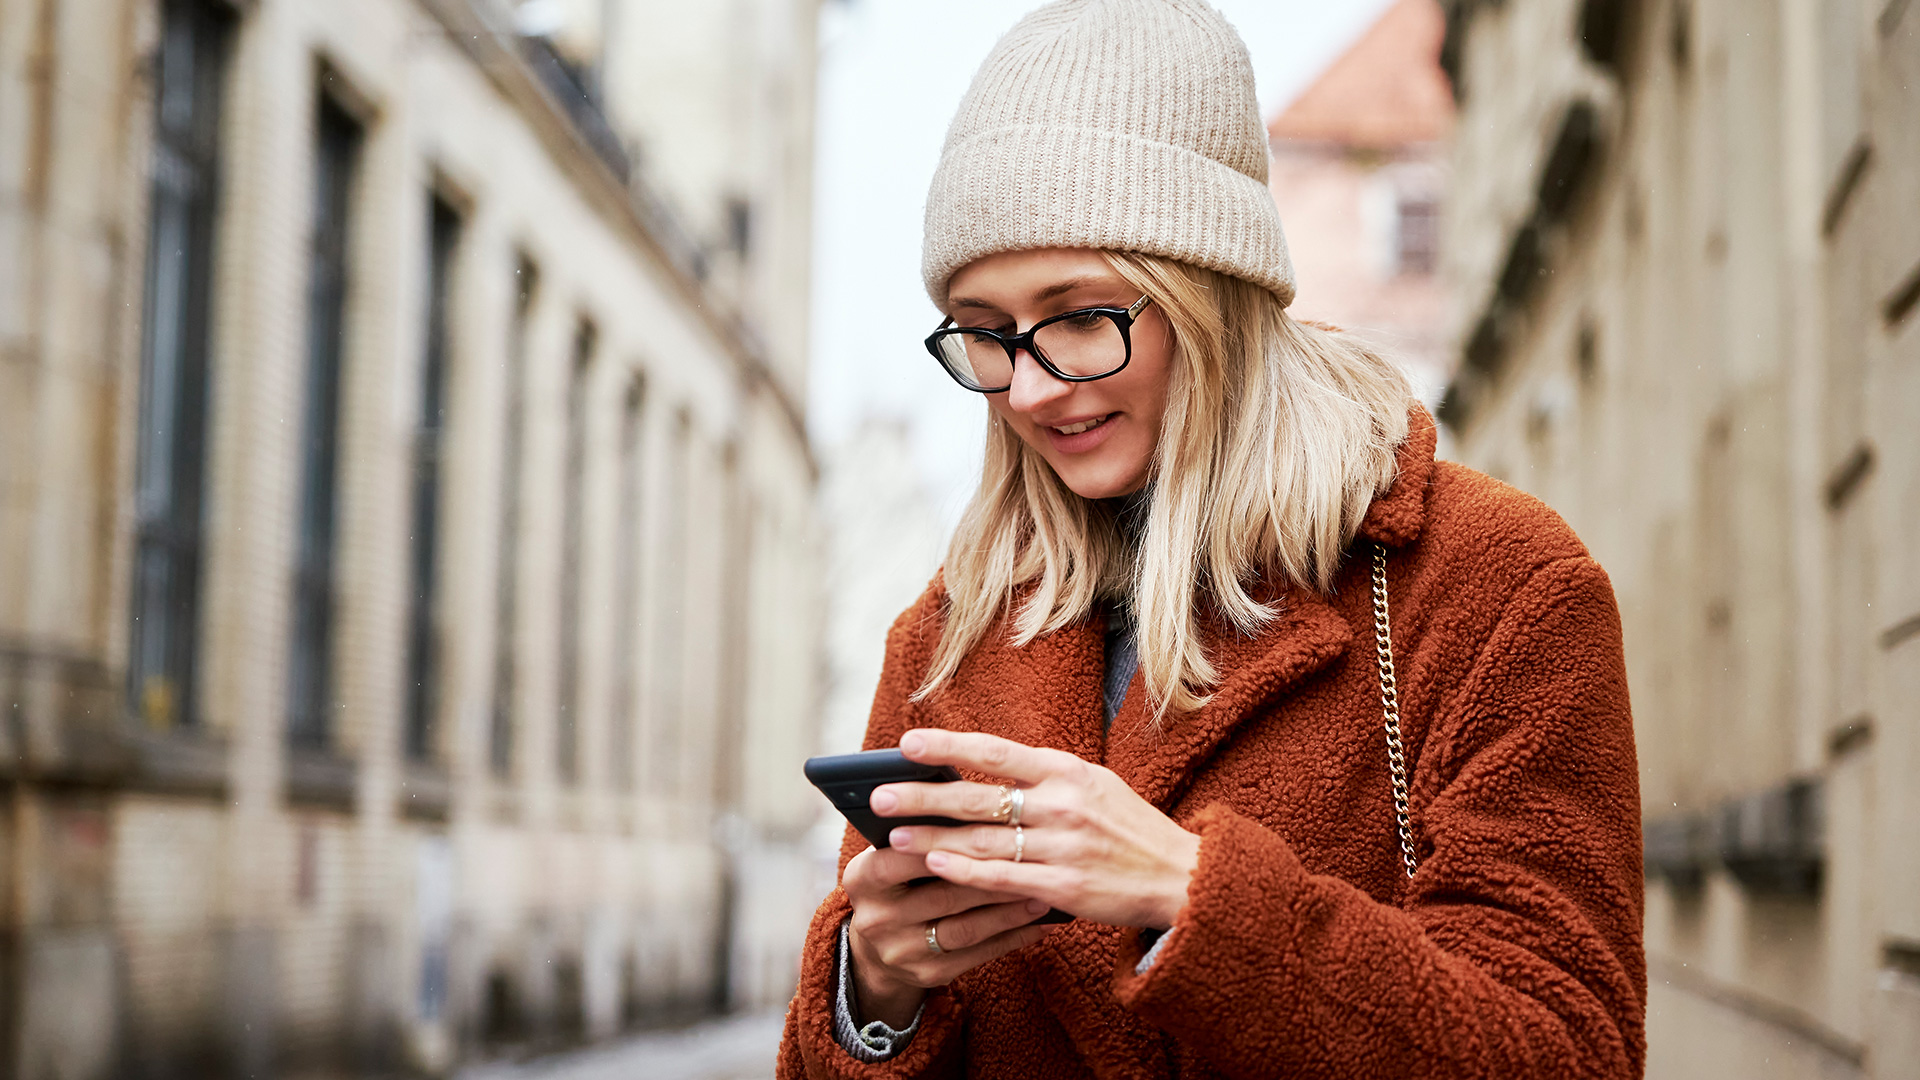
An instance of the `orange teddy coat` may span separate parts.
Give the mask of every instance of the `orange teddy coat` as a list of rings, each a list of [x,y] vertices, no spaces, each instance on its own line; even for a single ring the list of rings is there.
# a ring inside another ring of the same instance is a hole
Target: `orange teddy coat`
[[[1565,524],[1541,503],[1470,469],[1434,460],[1433,421],[1417,409],[1393,487],[1372,505],[1331,597],[1288,591],[1281,616],[1253,639],[1212,628],[1213,656],[1225,678],[1208,706],[1151,729],[1138,674],[1108,735],[1102,729],[1103,626],[1093,618],[1016,648],[991,631],[940,694],[912,703],[941,628],[939,581],[892,626],[865,747],[892,747],[913,726],[982,731],[1100,762],[1202,840],[1186,906],[1153,967],[1140,976],[1138,930],[1079,921],[930,993],[918,1032],[900,1055],[879,1065],[856,1062],[835,1041],[831,1024],[836,935],[851,906],[839,888],[825,899],[811,926],[777,1064],[781,1078],[1076,1077],[1637,1077],[1644,1071],[1643,889],[1637,772],[1618,617],[1608,578]],[[1387,546],[1392,632],[1420,869],[1406,877],[1394,829],[1373,631],[1369,557],[1375,541]],[[840,866],[866,844],[849,829]]]

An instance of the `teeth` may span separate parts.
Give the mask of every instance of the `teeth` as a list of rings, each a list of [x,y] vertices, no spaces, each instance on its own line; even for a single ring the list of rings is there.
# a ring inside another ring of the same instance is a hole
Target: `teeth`
[[[1109,416],[1102,416],[1087,421],[1063,427],[1056,427],[1052,429],[1064,435],[1074,435],[1091,429],[1106,421]]]

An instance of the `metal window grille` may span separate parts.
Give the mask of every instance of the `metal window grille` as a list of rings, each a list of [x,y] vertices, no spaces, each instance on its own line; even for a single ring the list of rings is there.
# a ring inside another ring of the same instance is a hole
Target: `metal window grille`
[[[461,229],[460,216],[443,199],[430,199],[424,350],[419,414],[414,447],[410,547],[411,593],[409,599],[405,717],[406,752],[412,760],[424,761],[432,758],[440,660],[435,620],[438,573],[440,479],[446,422],[449,352],[449,280]]]
[[[656,634],[651,666],[655,674],[650,688],[649,737],[646,753],[646,781],[652,789],[670,796],[683,792],[686,779],[681,760],[685,739],[686,655],[687,562],[693,524],[691,472],[693,468],[694,433],[691,415],[684,407],[675,413],[666,449],[667,457],[660,474],[664,481],[660,562],[660,570],[654,580],[657,599],[655,607],[661,614],[661,631]]]
[[[560,679],[556,737],[556,758],[561,779],[570,783],[579,780],[579,711],[581,668],[580,643],[581,593],[584,529],[584,479],[587,450],[587,421],[589,378],[598,335],[592,323],[583,319],[576,330],[566,405],[566,448],[563,485],[562,550],[559,639]]]
[[[196,721],[194,690],[199,611],[214,228],[217,207],[221,94],[232,22],[226,9],[206,0],[170,0],[163,7],[157,73],[148,245],[141,350],[141,395],[139,407],[128,689],[131,711],[149,726],[162,730]]]
[[[506,350],[505,403],[501,473],[502,486],[496,587],[493,674],[489,731],[489,762],[496,776],[508,776],[512,768],[516,726],[517,642],[520,586],[519,543],[522,520],[521,501],[525,415],[525,384],[530,320],[539,279],[538,267],[523,255],[516,264],[516,297]]]
[[[297,746],[322,749],[330,745],[331,661],[337,504],[338,426],[344,350],[351,186],[364,131],[340,105],[322,92],[317,114],[308,264],[307,361],[300,459],[300,496],[294,578],[289,700],[289,738]]]
[[[620,439],[619,517],[616,559],[618,615],[615,634],[617,682],[613,729],[610,734],[613,781],[620,790],[630,790],[634,780],[634,736],[637,686],[635,676],[639,631],[640,595],[640,528],[643,475],[643,432],[645,393],[643,381],[636,377],[629,387],[625,400]]]

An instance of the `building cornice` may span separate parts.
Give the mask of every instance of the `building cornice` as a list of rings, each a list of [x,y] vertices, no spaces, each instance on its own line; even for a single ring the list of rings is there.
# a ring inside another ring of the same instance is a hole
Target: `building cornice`
[[[496,23],[476,0],[417,0],[524,118],[564,172],[603,219],[646,251],[681,298],[722,345],[750,393],[766,393],[773,399],[801,450],[811,476],[818,476],[801,406],[775,374],[761,345],[731,302],[702,280],[695,270],[698,253],[660,195],[639,176],[623,183],[569,118],[565,108],[536,76],[514,45],[519,40],[511,28]]]

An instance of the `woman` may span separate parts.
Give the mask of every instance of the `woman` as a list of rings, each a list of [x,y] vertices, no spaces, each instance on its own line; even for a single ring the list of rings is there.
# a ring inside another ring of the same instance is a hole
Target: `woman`
[[[1633,1076],[1643,1069],[1644,974],[1636,771],[1617,617],[1607,577],[1549,509],[1478,474],[1433,459],[1434,426],[1391,365],[1344,336],[1288,319],[1294,281],[1265,179],[1267,155],[1244,47],[1201,0],[1061,0],[1023,19],[985,61],[952,127],[927,206],[925,281],[948,320],[927,343],[958,384],[986,396],[990,431],[981,485],[928,592],[894,625],[865,745],[961,769],[962,783],[889,785],[872,798],[883,816],[944,815],[973,825],[897,828],[882,851],[847,833],[841,882],[813,922],[778,1067],[788,1077]],[[1065,926],[1035,923],[1050,907],[1076,917]]]

